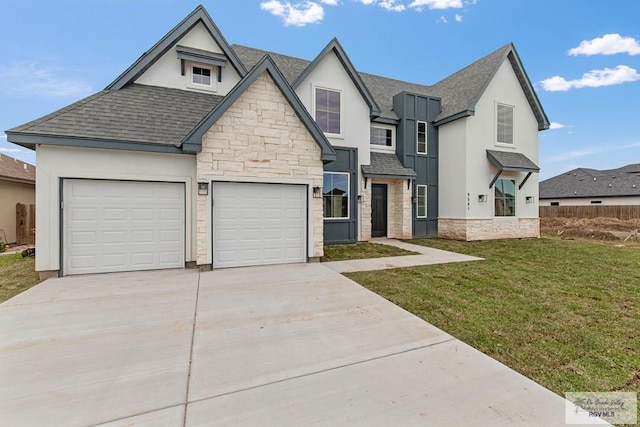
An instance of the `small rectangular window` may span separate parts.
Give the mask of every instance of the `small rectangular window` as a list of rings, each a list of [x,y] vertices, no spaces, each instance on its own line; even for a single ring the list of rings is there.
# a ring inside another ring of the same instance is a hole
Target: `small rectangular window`
[[[324,218],[341,219],[345,219],[349,218],[349,173],[325,172],[323,176],[323,204]]]
[[[417,207],[417,212],[416,214],[418,218],[427,218],[427,185],[416,185]]]
[[[550,205],[553,206],[558,206],[561,204],[558,202],[550,202]]]
[[[199,85],[211,86],[211,69],[193,66],[192,69],[192,83]]]
[[[513,131],[514,125],[513,121],[514,117],[514,108],[511,106],[501,104],[497,104],[497,142],[507,144],[513,144],[513,137],[514,133]]]
[[[392,130],[383,128],[375,127],[370,127],[370,144],[379,146],[392,147],[393,143],[392,138]]]
[[[593,200],[589,203],[594,204],[602,204],[602,201],[600,200]]]
[[[427,127],[425,122],[420,122],[420,120],[417,124],[417,139],[416,137],[417,145],[417,154],[427,154]]]
[[[339,91],[327,90],[329,89],[315,88],[315,119],[321,130],[326,133],[340,135],[341,133],[341,94]]]
[[[494,190],[495,202],[495,216],[515,216],[515,180],[511,179],[498,179],[495,184]]]

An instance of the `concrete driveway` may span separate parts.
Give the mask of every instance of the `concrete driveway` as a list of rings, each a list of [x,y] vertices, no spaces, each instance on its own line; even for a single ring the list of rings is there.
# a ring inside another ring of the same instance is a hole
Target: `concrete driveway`
[[[189,270],[125,273],[51,279],[0,305],[0,418],[5,426],[77,425],[142,426],[282,425],[504,425],[564,425],[565,400],[321,264],[292,265],[229,269],[205,273]]]

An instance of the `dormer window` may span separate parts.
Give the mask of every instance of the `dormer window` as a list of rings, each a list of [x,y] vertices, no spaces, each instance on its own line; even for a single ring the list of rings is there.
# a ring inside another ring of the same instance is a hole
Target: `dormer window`
[[[208,68],[193,66],[192,69],[192,84],[197,85],[211,86],[211,78],[212,70]]]

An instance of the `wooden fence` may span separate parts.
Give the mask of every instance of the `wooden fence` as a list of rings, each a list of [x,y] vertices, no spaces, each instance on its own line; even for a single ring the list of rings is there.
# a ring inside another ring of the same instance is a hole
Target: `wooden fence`
[[[616,218],[624,220],[633,219],[640,219],[640,205],[590,205],[586,206],[539,206],[539,214],[541,218],[567,217],[574,218],[585,218],[608,217]]]
[[[32,204],[28,205],[17,203],[16,206],[16,245],[35,244],[35,205]]]

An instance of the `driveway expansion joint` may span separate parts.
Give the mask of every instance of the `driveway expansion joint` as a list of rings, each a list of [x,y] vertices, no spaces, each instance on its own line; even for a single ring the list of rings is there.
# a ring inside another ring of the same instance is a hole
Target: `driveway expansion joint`
[[[187,426],[186,425],[187,419],[187,414],[189,399],[190,379],[191,381],[192,365],[193,353],[195,337],[197,318],[200,287],[201,273],[198,273],[198,279],[196,289],[196,296],[195,300],[194,309],[192,329],[189,352],[189,357],[187,375],[187,382],[186,386],[184,408],[183,427]]]

